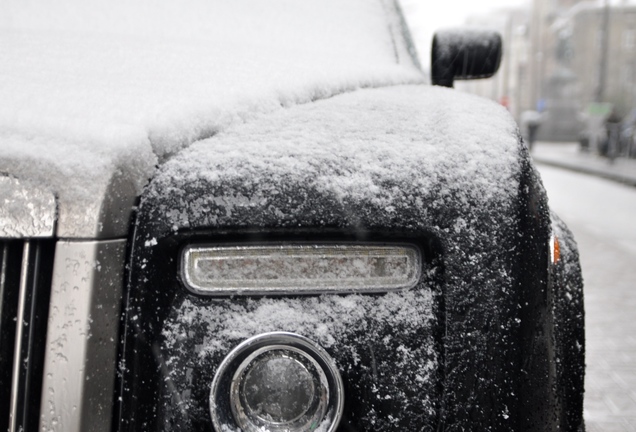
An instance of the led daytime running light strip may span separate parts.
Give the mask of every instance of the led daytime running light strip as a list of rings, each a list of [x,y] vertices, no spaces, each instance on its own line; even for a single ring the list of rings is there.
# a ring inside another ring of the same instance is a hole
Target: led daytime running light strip
[[[284,244],[280,245],[244,245],[236,246],[192,245],[185,248],[182,257],[182,278],[187,288],[198,294],[217,296],[224,295],[318,294],[322,293],[379,292],[412,288],[418,283],[421,272],[422,261],[419,249],[411,245],[309,244]]]

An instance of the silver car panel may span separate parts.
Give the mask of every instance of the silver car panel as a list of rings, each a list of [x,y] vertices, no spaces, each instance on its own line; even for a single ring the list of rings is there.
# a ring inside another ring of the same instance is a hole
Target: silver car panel
[[[79,432],[109,432],[111,428],[112,407],[116,366],[116,352],[126,244],[125,240],[105,241],[61,241],[57,243],[50,304],[43,380],[40,431]]]

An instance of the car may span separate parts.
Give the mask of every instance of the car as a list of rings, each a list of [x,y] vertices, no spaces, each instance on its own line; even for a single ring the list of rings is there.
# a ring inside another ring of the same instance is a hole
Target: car
[[[583,288],[576,244],[566,226],[549,209],[546,193],[517,127],[504,106],[452,89],[454,80],[494,75],[501,59],[501,38],[493,32],[451,29],[439,32],[433,41],[430,84],[423,72],[398,3],[388,0],[232,1],[79,2],[71,0],[35,4],[8,0],[0,20],[0,202],[0,348],[0,427],[12,431],[288,431],[330,431],[583,430],[584,344]]]

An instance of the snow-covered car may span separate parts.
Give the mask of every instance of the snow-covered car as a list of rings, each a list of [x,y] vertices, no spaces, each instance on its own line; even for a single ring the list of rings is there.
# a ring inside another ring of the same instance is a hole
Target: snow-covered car
[[[582,430],[584,351],[582,282],[575,243],[563,223],[549,211],[546,194],[513,120],[503,106],[451,89],[453,80],[491,75],[498,68],[501,41],[495,35],[446,31],[434,42],[431,86],[421,69],[398,4],[390,0],[312,0],[154,1],[4,0],[0,17],[0,429],[12,431],[108,432],[117,431],[331,431]]]

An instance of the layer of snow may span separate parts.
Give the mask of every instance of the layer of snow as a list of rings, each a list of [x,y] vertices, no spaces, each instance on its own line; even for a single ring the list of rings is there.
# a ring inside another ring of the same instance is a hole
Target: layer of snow
[[[29,184],[22,183],[15,179],[0,176],[0,237],[47,237],[53,235],[56,215],[56,207],[55,198],[52,194],[33,187]]]
[[[289,0],[183,1],[113,1],[105,2],[69,0],[35,1],[0,0],[0,172],[24,179],[37,178],[59,195],[62,207],[68,202],[95,209],[100,205],[95,199],[86,201],[85,196],[99,196],[116,169],[135,172],[134,184],[143,184],[152,174],[155,164],[198,139],[208,137],[234,123],[293,104],[311,101],[360,87],[422,81],[422,76],[409,56],[397,24],[394,6],[390,1],[338,0],[293,1]]]
[[[71,140],[65,132],[49,133],[35,127],[29,131],[22,131],[6,125],[0,128],[0,173],[14,176],[19,179],[27,179],[29,183],[54,192],[58,200],[57,236],[66,237],[120,236],[125,234],[129,221],[129,213],[119,203],[131,206],[154,171],[157,160],[146,138],[140,134],[136,140],[127,134],[112,130],[111,137],[84,136],[78,132]],[[111,203],[118,209],[112,210]]]
[[[157,209],[156,220],[168,219],[168,224],[175,227],[211,226],[240,223],[243,209],[260,208],[263,215],[293,223],[294,215],[283,209],[272,208],[281,195],[302,200],[307,191],[330,197],[340,203],[370,202],[374,208],[373,219],[390,218],[404,208],[410,214],[434,208],[456,208],[472,212],[481,205],[509,202],[518,193],[519,151],[516,124],[504,108],[492,102],[445,88],[422,86],[405,86],[385,89],[363,90],[310,104],[294,107],[233,128],[210,139],[198,142],[167,163],[150,188],[148,198],[153,196],[164,206]],[[460,231],[467,227],[458,221],[454,229]],[[314,213],[336,210],[315,208]],[[171,205],[175,202],[190,203],[186,205]],[[190,188],[202,188],[197,194]],[[428,198],[437,202],[422,202]]]

